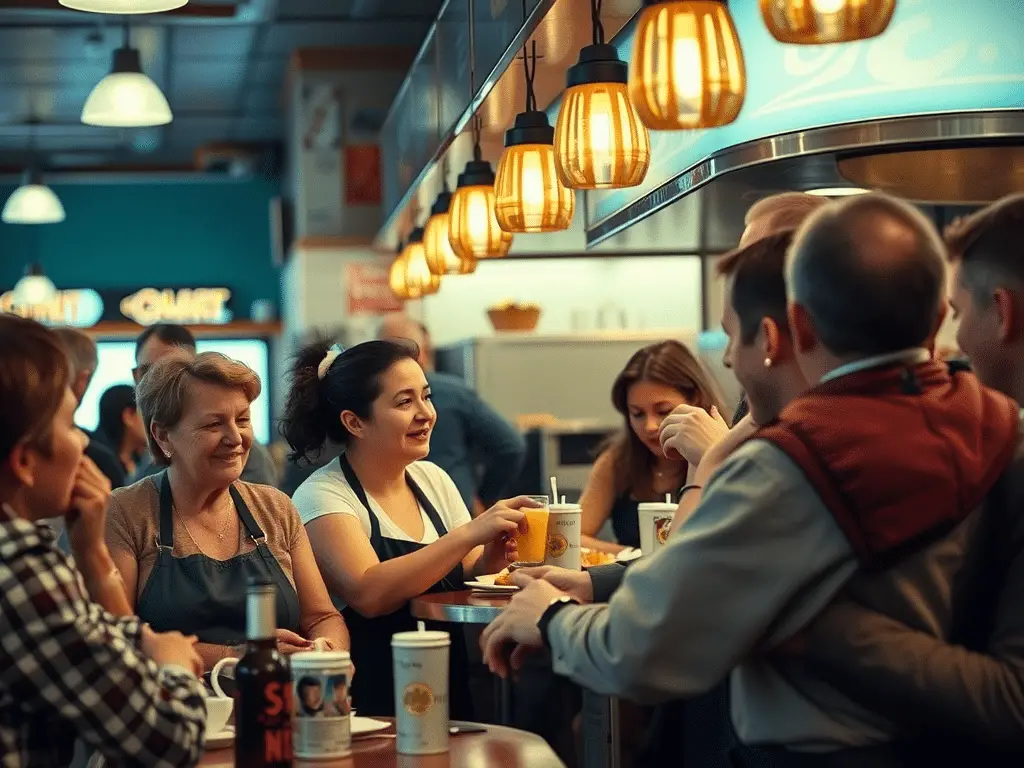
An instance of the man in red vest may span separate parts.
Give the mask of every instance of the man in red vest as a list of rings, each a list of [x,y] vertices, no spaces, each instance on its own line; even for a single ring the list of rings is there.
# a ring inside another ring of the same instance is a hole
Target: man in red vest
[[[620,588],[606,605],[576,606],[546,581],[531,582],[484,633],[486,658],[495,671],[506,673],[508,645],[549,646],[555,671],[597,692],[650,702],[699,694],[730,675],[732,719],[743,748],[735,756],[741,765],[801,766],[810,765],[882,765],[888,743],[902,733],[896,725],[851,701],[808,670],[798,658],[778,659],[764,654],[804,626],[843,590],[856,601],[909,626],[946,639],[951,621],[953,581],[970,574],[982,531],[981,503],[1010,462],[1018,443],[1018,407],[1006,397],[981,387],[970,373],[950,374],[925,348],[945,313],[945,250],[929,222],[910,206],[882,195],[866,195],[823,208],[804,225],[791,249],[787,273],[790,327],[798,364],[813,388],[784,408],[777,419],[736,450],[709,481],[698,508],[661,551],[628,570]]]

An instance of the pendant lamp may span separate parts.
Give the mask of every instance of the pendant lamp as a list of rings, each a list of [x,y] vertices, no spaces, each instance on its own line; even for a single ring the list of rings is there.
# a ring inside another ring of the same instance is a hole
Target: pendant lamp
[[[423,241],[424,231],[423,227],[416,227],[410,234],[401,258],[404,263],[404,281],[407,298],[415,299],[436,293],[440,287],[440,277],[431,273],[427,264],[425,250]]]
[[[60,5],[74,10],[115,15],[126,15],[156,13],[177,9],[187,4],[188,0],[59,0]]]
[[[763,19],[771,34],[780,42],[795,44],[820,44],[849,42],[871,38],[881,34],[889,26],[897,0],[759,0]]]
[[[566,89],[556,122],[554,139],[556,167],[564,184],[575,189],[604,189],[636,186],[644,180],[650,161],[650,143],[647,129],[640,120],[627,94],[627,67],[613,46],[605,44],[603,27],[600,21],[601,0],[591,0],[591,17],[594,43],[580,50],[579,62],[568,70]]]
[[[129,46],[129,31],[126,23],[123,47],[114,51],[112,71],[97,84],[86,99],[81,116],[82,122],[89,125],[109,127],[145,127],[163,125],[171,122],[173,117],[169,104],[157,85],[142,72],[139,50]]]
[[[403,257],[404,247],[403,243],[399,239],[395,257],[389,269],[388,279],[389,287],[392,292],[398,299],[403,300],[407,299],[405,281],[405,269]]]
[[[40,173],[33,168],[26,173],[22,185],[15,189],[5,203],[0,219],[7,224],[42,224],[57,223],[65,220],[65,210],[59,198],[53,190],[45,184]]]
[[[16,306],[27,307],[51,303],[57,296],[57,289],[51,280],[45,276],[41,267],[37,262],[27,265],[24,276],[16,284],[13,291],[13,299]]]
[[[460,258],[486,259],[506,257],[512,243],[512,235],[501,228],[495,216],[495,176],[489,163],[482,158],[479,142],[479,118],[474,117],[474,159],[468,162],[463,172],[458,178],[457,188],[453,194],[449,214],[449,238],[452,249]]]
[[[644,124],[652,130],[672,130],[716,127],[730,123],[738,116],[744,100],[746,87],[744,62],[738,36],[725,0],[645,0],[645,7],[640,16],[636,29],[628,80],[630,98]]]
[[[475,271],[478,262],[473,257],[463,258],[455,253],[450,244],[450,208],[452,196],[445,183],[444,187],[437,197],[431,209],[430,216],[424,229],[423,243],[428,267],[432,274],[439,276],[469,274]]]
[[[498,164],[495,185],[495,212],[499,227],[508,232],[537,233],[567,229],[571,225],[575,207],[575,193],[561,181],[555,166],[554,133],[545,113],[537,110],[533,85],[536,63],[536,45],[534,41],[530,62],[524,49],[523,59],[526,76],[526,111],[517,115],[514,126],[505,133],[505,151]]]

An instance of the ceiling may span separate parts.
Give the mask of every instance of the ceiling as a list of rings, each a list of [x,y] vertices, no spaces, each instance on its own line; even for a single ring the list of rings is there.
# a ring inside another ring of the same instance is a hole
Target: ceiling
[[[419,46],[442,0],[399,2],[392,0],[193,0],[177,12],[121,18],[62,9],[56,0],[0,0],[0,171],[12,172],[25,163],[30,145],[46,170],[64,170],[112,168],[171,169],[192,166],[196,148],[211,143],[228,142],[278,147],[286,134],[283,95],[289,58],[295,49],[314,47]],[[124,19],[131,19],[130,44],[140,49],[144,71],[161,87],[175,116],[171,125],[150,129],[110,129],[81,125],[80,110],[92,87],[110,70],[112,51],[122,44]]]

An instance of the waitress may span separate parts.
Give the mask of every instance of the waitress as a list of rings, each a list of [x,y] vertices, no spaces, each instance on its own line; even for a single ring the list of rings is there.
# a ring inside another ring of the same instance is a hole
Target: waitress
[[[157,363],[139,382],[137,394],[154,459],[168,468],[112,495],[107,524],[107,542],[138,617],[160,631],[174,630],[199,636],[197,648],[208,670],[221,658],[240,656],[245,643],[245,590],[251,579],[269,579],[277,589],[278,648],[284,653],[312,649],[315,640],[321,648],[348,649],[348,637],[344,622],[331,602],[300,519],[288,497],[273,488],[239,481],[253,439],[250,406],[260,392],[260,380],[248,367],[217,353],[190,354],[182,351]]]
[[[499,503],[473,520],[453,480],[437,466],[426,461],[436,415],[414,345],[374,340],[343,351],[324,342],[310,344],[301,351],[294,366],[282,433],[292,447],[292,461],[314,458],[328,440],[345,447],[343,455],[313,473],[296,491],[293,498],[313,544],[314,555],[331,593],[342,605],[351,634],[353,662],[360,672],[353,685],[353,705],[368,715],[394,715],[391,635],[417,628],[407,602],[424,593],[463,590],[465,577],[498,572],[515,558],[514,534],[527,523],[521,508],[534,503],[524,498]],[[473,718],[464,635],[458,629],[451,632],[450,711],[455,719]]]

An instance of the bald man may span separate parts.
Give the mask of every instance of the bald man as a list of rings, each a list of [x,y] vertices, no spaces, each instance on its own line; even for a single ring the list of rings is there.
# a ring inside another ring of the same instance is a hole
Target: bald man
[[[519,478],[525,458],[525,443],[520,433],[490,406],[485,403],[458,377],[435,370],[433,351],[429,334],[423,325],[403,315],[391,315],[384,319],[378,334],[380,339],[409,340],[416,344],[419,351],[418,360],[426,374],[438,418],[431,437],[429,460],[444,469],[453,479],[469,509],[473,510],[477,499],[485,509],[506,495],[521,490],[512,487]]]
[[[890,721],[853,703],[814,675],[799,659],[777,659],[763,654],[794,634],[843,591],[864,606],[948,640],[954,589],[976,576],[985,498],[1019,453],[1017,406],[1008,396],[983,388],[970,373],[951,373],[924,348],[943,317],[946,275],[944,248],[930,223],[911,206],[877,194],[823,207],[805,223],[790,251],[787,274],[790,322],[798,364],[813,388],[784,408],[778,419],[736,450],[709,481],[699,507],[659,552],[629,569],[608,605],[579,606],[563,600],[561,592],[546,581],[529,582],[485,633],[486,659],[500,670],[507,643],[549,647],[555,671],[597,692],[650,702],[699,694],[728,676],[732,688],[731,713],[740,743],[730,756],[735,766],[897,766],[889,746],[904,733]]]

